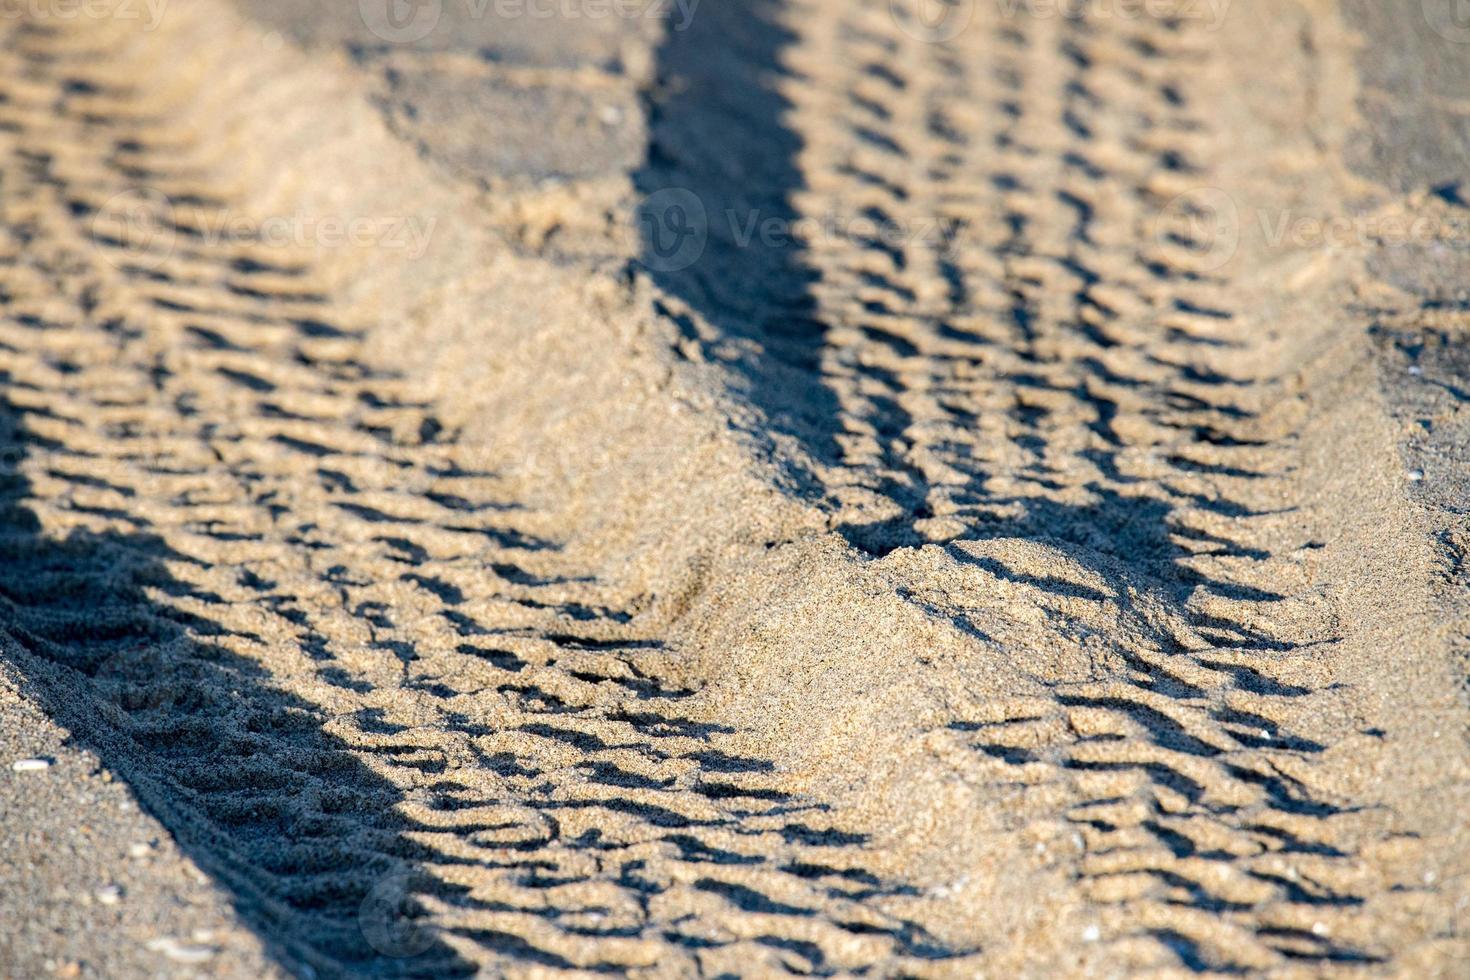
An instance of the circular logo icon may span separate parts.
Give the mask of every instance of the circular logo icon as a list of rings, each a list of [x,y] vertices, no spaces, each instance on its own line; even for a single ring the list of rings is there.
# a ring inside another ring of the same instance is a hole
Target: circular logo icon
[[[1421,0],[1421,7],[1428,25],[1440,36],[1454,43],[1470,44],[1470,0]]]
[[[1206,187],[1190,191],[1173,198],[1156,218],[1154,236],[1156,243],[1164,250],[1182,257],[1191,269],[1204,272],[1215,271],[1227,264],[1235,255],[1240,243],[1240,227],[1238,210],[1232,197],[1220,188]]]
[[[412,880],[406,872],[394,872],[379,880],[364,899],[359,912],[360,929],[370,946],[380,954],[395,958],[410,958],[424,953],[435,942],[432,932],[422,921],[422,912],[412,897]]]
[[[361,18],[367,29],[383,41],[394,44],[410,44],[424,39],[436,28],[442,14],[442,0],[359,0],[358,6]]]
[[[163,658],[157,651],[141,648],[116,653],[99,664],[92,675],[94,681],[114,702],[128,712],[149,711],[174,706],[179,700],[178,687],[168,676]]]
[[[703,255],[708,239],[707,213],[703,203],[693,192],[683,188],[665,188],[649,195],[640,206],[638,217],[643,244],[643,265],[656,272],[675,272],[691,266]]]
[[[114,194],[91,216],[90,229],[92,238],[107,247],[104,252],[114,264],[150,268],[162,265],[173,252],[178,234],[173,205],[165,195],[147,188],[137,188]]]
[[[921,42],[935,44],[947,42],[962,33],[969,25],[973,17],[975,0],[889,0],[890,15],[900,30]]]

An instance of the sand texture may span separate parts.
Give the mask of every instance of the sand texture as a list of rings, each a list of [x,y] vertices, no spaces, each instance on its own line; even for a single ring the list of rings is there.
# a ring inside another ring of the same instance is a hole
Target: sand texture
[[[637,977],[1466,976],[1470,968],[1470,528],[1470,31],[1435,4],[1316,0],[1085,4],[800,0],[605,5],[472,3],[100,0],[67,17],[45,2],[13,5],[0,24],[0,977]]]

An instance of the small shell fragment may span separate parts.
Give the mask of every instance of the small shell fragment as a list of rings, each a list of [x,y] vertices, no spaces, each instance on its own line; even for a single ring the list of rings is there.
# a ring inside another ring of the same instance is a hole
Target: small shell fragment
[[[161,953],[171,961],[186,964],[200,964],[206,962],[216,954],[217,950],[211,946],[183,943],[171,937],[159,937],[146,942],[146,947],[149,951]]]

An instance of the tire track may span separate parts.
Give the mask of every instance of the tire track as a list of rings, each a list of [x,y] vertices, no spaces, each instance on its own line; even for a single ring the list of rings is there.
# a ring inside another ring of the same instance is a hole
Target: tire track
[[[1342,634],[1309,576],[1317,542],[1299,518],[1304,374],[1322,378],[1321,341],[1286,341],[1235,308],[1242,290],[1216,257],[1188,190],[1221,182],[1210,37],[1183,18],[1032,17],[983,4],[970,28],[944,44],[925,44],[883,3],[799,3],[765,15],[781,45],[736,47],[744,66],[699,64],[697,37],[670,40],[654,120],[643,190],[684,187],[698,194],[711,221],[709,258],[669,274],[649,241],[644,260],[670,297],[666,310],[706,359],[734,361],[737,383],[800,448],[799,484],[857,551],[903,569],[910,549],[940,545],[954,568],[1020,589],[1066,643],[1094,636],[1109,666],[1087,682],[1053,682],[1046,697],[999,699],[949,723],[952,764],[1065,863],[1099,915],[1096,936],[1126,965],[1230,972],[1380,965],[1392,941],[1363,927],[1368,903],[1417,884],[1385,883],[1366,855],[1396,839],[1380,813],[1330,790],[1320,771],[1331,746],[1299,726],[1332,711],[1333,687],[1297,681],[1303,664],[1340,655]],[[718,215],[762,210],[769,216],[822,229],[809,239],[741,250],[722,240]],[[722,145],[796,147],[794,167],[756,168],[736,151],[719,181],[700,133],[715,131]],[[918,582],[912,597],[988,636],[978,613]],[[756,96],[713,95],[705,78],[737,75],[764,86]],[[772,140],[748,121],[759,112],[780,111],[783,131]],[[794,408],[773,393],[813,393]],[[731,337],[755,351],[737,359]],[[767,283],[807,282],[800,293]]]
[[[0,95],[0,201],[7,450],[20,461],[8,488],[0,591],[19,660],[45,703],[117,766],[190,852],[231,890],[244,916],[292,968],[334,975],[458,975],[483,965],[498,971],[830,972],[887,962],[896,970],[958,954],[884,906],[907,889],[863,868],[863,834],[843,828],[825,806],[784,791],[771,762],[726,751],[731,728],[685,716],[678,658],[640,627],[616,589],[564,556],[564,544],[482,447],[463,440],[409,377],[378,362],[309,252],[210,228],[219,215],[250,215],[169,105],[130,83],[134,39],[96,28],[7,27]],[[220,12],[204,10],[149,44],[164,52]]]
[[[603,254],[585,272],[615,298],[514,351],[480,350],[506,341],[474,291],[481,251],[456,264],[278,245],[249,229],[298,198],[359,215],[430,206],[447,225],[494,225],[340,100],[366,101],[344,66],[314,71],[211,3],[177,14],[150,37],[94,23],[8,24],[0,51],[0,440],[11,466],[0,511],[0,602],[11,655],[42,702],[127,779],[292,971],[317,975],[782,974],[962,975],[997,968],[1285,973],[1412,972],[1452,911],[1424,856],[1445,845],[1412,814],[1413,792],[1455,793],[1455,769],[1399,777],[1393,766],[1422,751],[1425,770],[1461,758],[1426,741],[1445,713],[1425,697],[1430,632],[1412,611],[1372,612],[1354,595],[1403,582],[1362,567],[1368,533],[1323,509],[1347,503],[1405,533],[1371,450],[1355,497],[1317,484],[1345,480],[1332,440],[1373,420],[1362,399],[1366,345],[1277,297],[1288,277],[1252,264],[1218,267],[1198,221],[1158,222],[1178,193],[1281,172],[1222,146],[1245,111],[1223,80],[1232,52],[1185,21],[1029,17],[991,10],[944,46],[908,34],[885,2],[707,7],[659,50],[648,161],[634,179],[646,236],[660,191],[692,189],[707,211],[705,256],[674,269],[644,240],[655,292],[606,280]],[[607,358],[620,384],[669,373],[633,413],[700,412],[755,437],[736,463],[790,492],[757,516],[726,506],[641,526],[670,487],[694,497],[718,481],[759,496],[710,451],[661,465],[634,506],[618,495],[617,420],[562,427],[572,398],[610,416],[606,384],[555,344],[609,350],[608,329],[639,337]],[[487,402],[420,352],[449,336],[452,356],[530,360],[532,371]],[[1018,914],[971,922],[977,876]],[[545,480],[519,457],[560,450],[585,459]],[[744,230],[769,217],[817,234],[746,242]],[[1302,276],[1303,304],[1341,311],[1340,296]],[[1030,880],[1066,883],[1066,895],[1001,893]],[[1049,872],[1010,878],[1012,849]],[[683,365],[641,363],[666,338]],[[435,54],[388,57],[433,72]]]

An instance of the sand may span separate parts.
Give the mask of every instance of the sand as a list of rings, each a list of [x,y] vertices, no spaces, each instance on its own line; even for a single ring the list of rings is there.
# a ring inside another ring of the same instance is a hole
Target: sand
[[[16,5],[0,22],[0,763],[0,976],[1106,976],[1179,974],[1461,976],[1470,966],[1467,535],[1467,110],[1470,34],[1431,1],[1399,16],[1359,0],[1157,4],[954,3],[945,18],[885,0],[662,4],[109,3]]]

